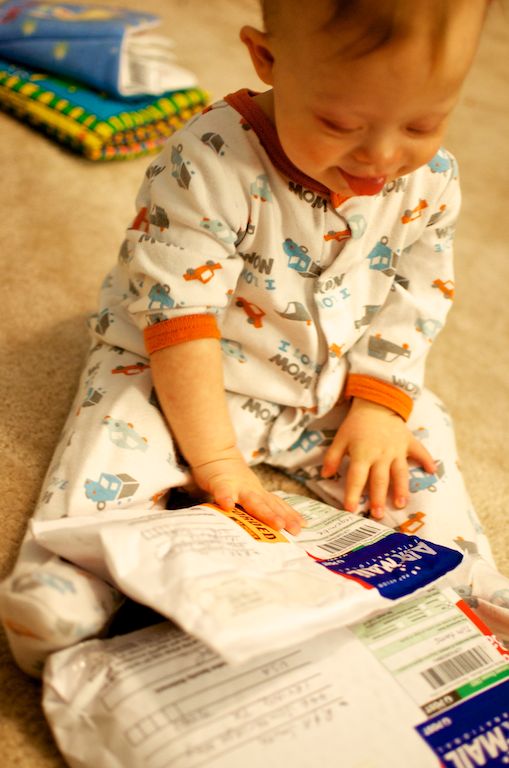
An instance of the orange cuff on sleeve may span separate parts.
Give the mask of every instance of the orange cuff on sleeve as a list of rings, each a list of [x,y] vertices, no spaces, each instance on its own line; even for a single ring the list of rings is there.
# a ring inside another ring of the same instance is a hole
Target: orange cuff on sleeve
[[[409,417],[412,410],[413,404],[412,399],[405,393],[390,384],[370,376],[355,374],[349,374],[344,393],[345,398],[358,397],[384,406],[392,410],[399,415],[406,421]]]
[[[208,314],[195,314],[169,319],[145,328],[144,333],[145,346],[149,354],[180,343],[201,338],[221,338],[215,316]]]

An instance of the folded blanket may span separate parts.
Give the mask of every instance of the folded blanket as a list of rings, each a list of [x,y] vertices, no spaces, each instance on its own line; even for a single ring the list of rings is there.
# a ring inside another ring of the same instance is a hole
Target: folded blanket
[[[11,113],[92,160],[103,160],[129,158],[156,151],[162,146],[169,135],[179,128],[194,114],[202,110],[207,102],[207,96],[201,88],[194,88],[168,92],[158,97],[147,97],[126,100],[116,99],[90,89],[73,80],[57,78],[48,74],[0,60],[0,108]]]
[[[19,64],[43,70],[58,76],[70,77],[114,96],[159,95],[168,90],[180,90],[196,86],[196,79],[193,74],[175,63],[171,40],[151,33],[160,23],[159,17],[152,14],[116,7],[85,4],[54,3],[20,0],[7,0],[0,4],[0,57]]]

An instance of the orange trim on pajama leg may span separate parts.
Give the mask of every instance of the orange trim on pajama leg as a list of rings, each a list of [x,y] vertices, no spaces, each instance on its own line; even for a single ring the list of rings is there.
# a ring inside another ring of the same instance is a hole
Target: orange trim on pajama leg
[[[412,410],[413,404],[412,399],[405,393],[390,384],[370,376],[355,374],[350,374],[347,379],[344,395],[347,399],[354,397],[358,397],[384,406],[392,410],[399,415],[406,421],[409,417]]]
[[[145,346],[149,354],[174,345],[188,341],[203,338],[213,338],[220,339],[221,335],[217,325],[215,316],[208,314],[197,314],[169,319],[145,328],[144,333]]]

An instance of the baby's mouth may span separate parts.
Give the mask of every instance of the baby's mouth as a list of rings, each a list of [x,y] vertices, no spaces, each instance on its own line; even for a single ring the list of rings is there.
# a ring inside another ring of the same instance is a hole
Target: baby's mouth
[[[386,177],[384,176],[370,178],[353,176],[342,169],[338,169],[352,191],[357,195],[374,195],[380,192],[383,188],[386,182]]]

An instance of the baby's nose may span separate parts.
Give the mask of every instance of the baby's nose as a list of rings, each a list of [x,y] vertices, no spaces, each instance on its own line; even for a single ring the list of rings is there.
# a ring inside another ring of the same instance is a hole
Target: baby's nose
[[[401,149],[397,141],[391,137],[382,135],[369,137],[354,151],[353,155],[355,160],[364,167],[369,168],[369,172],[375,176],[388,175],[398,167],[401,156]]]

